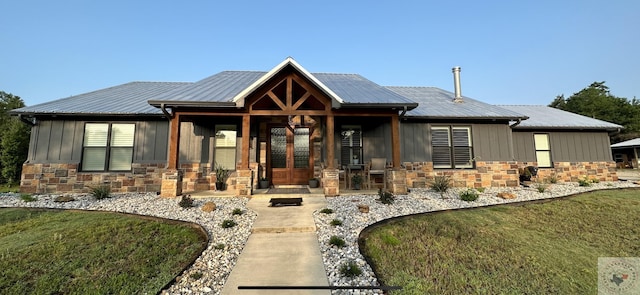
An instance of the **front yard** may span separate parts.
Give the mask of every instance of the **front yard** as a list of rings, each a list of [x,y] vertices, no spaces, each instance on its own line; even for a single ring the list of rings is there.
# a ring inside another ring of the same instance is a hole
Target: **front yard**
[[[640,257],[640,191],[632,189],[596,191],[578,196],[543,203],[518,206],[503,205],[486,208],[435,213],[401,219],[374,229],[368,233],[364,242],[365,256],[369,257],[380,280],[387,285],[403,286],[404,290],[390,294],[461,294],[466,293],[497,294],[594,294],[597,289],[597,267],[598,257]]]

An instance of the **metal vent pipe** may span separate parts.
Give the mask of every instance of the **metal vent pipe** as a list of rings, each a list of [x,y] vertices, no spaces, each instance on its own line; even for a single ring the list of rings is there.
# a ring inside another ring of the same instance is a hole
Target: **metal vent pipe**
[[[452,71],[454,75],[454,90],[455,92],[454,101],[459,102],[463,101],[462,100],[461,90],[460,79],[460,75],[461,67],[457,66],[452,68]]]

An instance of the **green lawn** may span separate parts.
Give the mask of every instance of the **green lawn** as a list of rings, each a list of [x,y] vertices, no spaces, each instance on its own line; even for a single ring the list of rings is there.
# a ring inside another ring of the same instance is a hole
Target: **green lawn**
[[[207,244],[206,234],[188,224],[114,213],[81,211],[8,208],[0,210],[0,294],[121,294],[156,293],[198,257]]]
[[[595,294],[597,289],[597,257],[640,257],[640,190],[627,189],[592,192],[575,197],[543,203],[520,206],[504,206],[438,213],[406,218],[374,229],[364,239],[365,255],[372,260],[374,269],[384,284],[401,286],[405,289],[391,294]]]

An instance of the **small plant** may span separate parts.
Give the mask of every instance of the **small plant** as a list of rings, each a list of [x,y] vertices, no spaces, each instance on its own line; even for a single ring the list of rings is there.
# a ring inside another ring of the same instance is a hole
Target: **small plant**
[[[221,165],[216,163],[214,170],[214,171],[216,175],[216,189],[219,190],[225,190],[226,188],[226,182],[230,174],[230,170],[226,169]]]
[[[100,186],[92,187],[90,189],[91,193],[95,198],[99,200],[112,197],[111,196],[111,190],[109,185],[98,185]]]
[[[578,180],[579,186],[584,187],[589,187],[591,185],[591,181],[586,177],[585,178]]]
[[[242,209],[238,208],[235,208],[232,213],[232,215],[242,215],[244,213]]]
[[[442,175],[440,176],[436,175],[430,185],[431,189],[432,189],[437,192],[444,193],[452,186],[452,177],[449,175]]]
[[[334,219],[329,223],[333,226],[340,226],[344,223],[340,220],[338,219]]]
[[[479,187],[475,189],[480,193],[484,193],[485,192],[485,188],[483,187]]]
[[[362,175],[356,173],[351,177],[351,181],[354,186],[354,187],[356,190],[360,188],[361,183],[363,182],[363,178]]]
[[[329,242],[330,245],[333,245],[339,248],[344,248],[342,247],[346,246],[346,242],[340,237],[333,235],[335,236],[331,236]]]
[[[235,221],[231,220],[225,220],[221,223],[221,227],[224,228],[230,228],[235,226],[238,224]]]
[[[469,188],[461,193],[460,196],[461,200],[469,202],[477,200],[479,195],[478,192],[473,189]]]
[[[389,204],[393,204],[393,203],[395,200],[395,198],[391,192],[387,191],[383,191],[382,188],[380,188],[378,193],[379,195],[379,199],[381,203],[389,205]]]
[[[214,249],[219,250],[223,250],[225,248],[225,244],[221,243],[219,243],[215,245],[214,248]]]
[[[37,198],[29,194],[21,194],[19,198],[25,202],[30,202],[37,201]]]
[[[325,214],[332,214],[334,211],[332,209],[328,208],[325,208],[321,210],[318,212]]]
[[[356,277],[362,274],[362,271],[358,265],[353,261],[349,261],[341,266],[340,268],[340,272],[343,276],[351,278]]]
[[[548,185],[544,183],[538,183],[536,186],[536,188],[539,193],[543,193],[548,189]]]
[[[558,181],[558,176],[554,173],[550,175],[547,178],[547,182],[551,183],[552,184],[556,184]]]
[[[193,199],[189,196],[191,195],[183,195],[179,203],[179,206],[183,208],[189,208],[193,207]]]
[[[190,278],[194,280],[197,280],[203,277],[203,274],[200,272],[194,272],[189,275]]]
[[[590,180],[592,181],[590,182],[594,183],[598,183],[601,181],[597,178],[595,178]]]

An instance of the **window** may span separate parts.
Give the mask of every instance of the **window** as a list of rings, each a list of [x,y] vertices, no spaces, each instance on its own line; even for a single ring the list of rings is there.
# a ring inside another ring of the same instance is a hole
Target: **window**
[[[342,127],[341,136],[341,161],[342,165],[353,164],[362,164],[362,132],[360,126],[350,126],[346,125]]]
[[[536,159],[538,163],[538,167],[548,168],[552,167],[550,147],[548,134],[534,134],[534,144],[536,152]]]
[[[215,146],[215,153],[214,157],[216,165],[219,165],[228,170],[236,170],[236,141],[237,133],[235,125],[216,125]]]
[[[431,130],[432,158],[434,168],[473,168],[473,152],[471,138],[471,127],[443,126],[433,126]]]
[[[131,123],[124,124],[94,123],[86,123],[85,128],[83,146],[82,171],[124,171],[131,170],[131,166],[133,155],[133,150],[135,130],[135,124]]]

